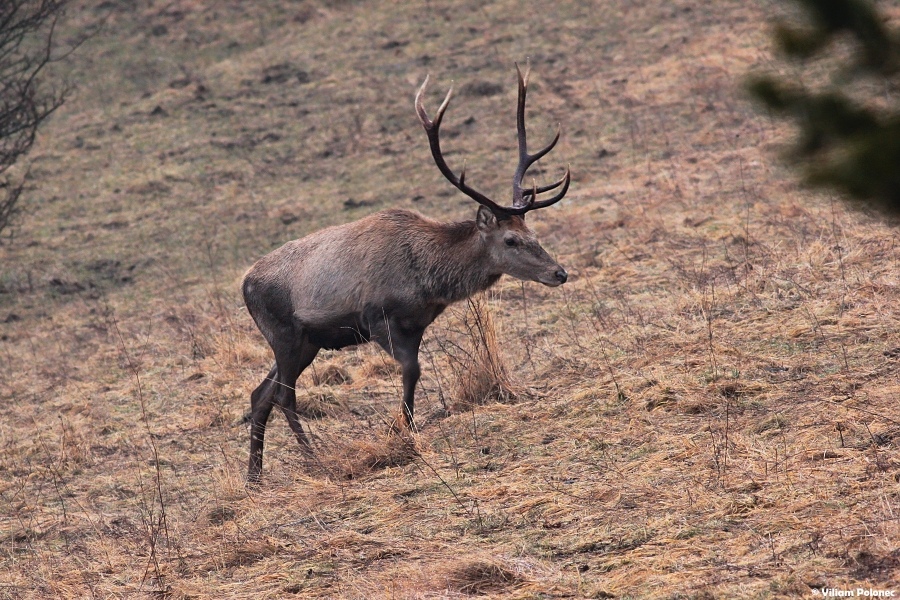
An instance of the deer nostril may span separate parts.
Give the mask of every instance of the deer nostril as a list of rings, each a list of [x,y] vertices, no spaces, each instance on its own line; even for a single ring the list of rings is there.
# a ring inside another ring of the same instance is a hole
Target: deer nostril
[[[561,284],[566,282],[568,277],[568,276],[567,272],[563,269],[561,268],[556,271],[555,275],[557,279]]]

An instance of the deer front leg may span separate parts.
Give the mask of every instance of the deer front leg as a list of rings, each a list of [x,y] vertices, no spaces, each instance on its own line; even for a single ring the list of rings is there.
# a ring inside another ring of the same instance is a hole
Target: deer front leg
[[[414,430],[414,395],[416,386],[421,374],[421,370],[417,359],[418,348],[416,348],[415,356],[411,359],[406,361],[401,361],[402,371],[403,393],[403,400],[401,416],[404,425],[410,430]]]
[[[414,430],[414,400],[415,388],[420,377],[421,371],[418,359],[419,349],[425,328],[409,330],[399,326],[392,320],[388,320],[388,330],[373,336],[382,348],[400,363],[402,371],[403,394],[400,417],[404,426],[410,430]]]

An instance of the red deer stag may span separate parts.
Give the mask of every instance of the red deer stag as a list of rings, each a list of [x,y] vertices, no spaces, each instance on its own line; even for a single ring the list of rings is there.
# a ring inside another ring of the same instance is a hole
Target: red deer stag
[[[432,155],[440,171],[453,185],[480,204],[474,220],[452,223],[437,222],[410,210],[386,210],[351,223],[330,227],[290,242],[260,259],[244,276],[242,288],[247,309],[274,352],[275,365],[251,395],[251,407],[246,417],[251,433],[248,481],[259,482],[266,424],[273,406],[280,407],[305,454],[312,453],[296,411],[295,382],[321,349],[337,349],[374,340],[401,365],[403,390],[401,418],[406,426],[413,427],[414,390],[420,375],[418,353],[424,331],[449,305],[490,287],[503,274],[556,287],[566,282],[568,274],[544,249],[524,220],[526,212],[550,206],[564,197],[571,181],[568,167],[562,178],[550,185],[522,187],[527,169],[555,146],[560,134],[538,152],[529,155],[526,144],[525,107],[528,73],[523,77],[517,66],[518,78],[517,120],[519,161],[514,177],[512,206],[501,206],[466,184],[464,167],[458,178],[445,162],[440,148],[439,127],[451,97],[452,87],[432,120],[428,117],[422,100],[428,81],[427,77],[415,97],[415,109],[426,131]],[[537,195],[560,188],[553,197],[538,201]]]

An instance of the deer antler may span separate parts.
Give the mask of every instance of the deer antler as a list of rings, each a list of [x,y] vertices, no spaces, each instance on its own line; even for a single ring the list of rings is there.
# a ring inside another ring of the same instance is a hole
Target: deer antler
[[[513,179],[513,205],[509,207],[501,206],[465,183],[465,162],[459,178],[454,174],[445,161],[440,147],[439,128],[443,117],[452,95],[452,86],[437,111],[433,120],[428,117],[422,99],[429,80],[428,75],[415,96],[415,106],[417,114],[427,134],[432,155],[441,173],[457,188],[480,204],[487,207],[498,217],[503,218],[515,215],[523,215],[530,211],[552,205],[562,199],[567,192],[570,182],[570,172],[568,166],[563,177],[552,184],[541,186],[534,185],[529,189],[522,189],[521,184],[526,172],[531,165],[552,150],[561,135],[559,129],[550,144],[534,154],[528,154],[527,150],[524,118],[525,100],[527,89],[527,80],[529,69],[524,77],[516,64],[519,84],[518,93],[517,122],[519,153],[519,163]],[[561,187],[563,188],[552,198],[536,202],[537,195]]]
[[[533,210],[552,205],[562,199],[568,191],[570,180],[570,173],[569,166],[561,179],[549,185],[527,189],[521,188],[522,181],[529,167],[552,150],[560,138],[560,130],[558,126],[556,134],[549,144],[534,154],[529,154],[527,150],[527,138],[525,124],[525,106],[530,65],[527,66],[524,78],[517,63],[516,65],[518,80],[517,126],[519,153],[519,163],[513,178],[513,207]],[[536,195],[556,188],[561,185],[564,187],[553,197],[536,203]]]

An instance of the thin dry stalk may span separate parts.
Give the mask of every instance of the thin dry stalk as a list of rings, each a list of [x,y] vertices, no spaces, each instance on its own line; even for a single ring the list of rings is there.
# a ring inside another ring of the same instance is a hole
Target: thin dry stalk
[[[116,336],[120,351],[128,370],[133,378],[141,412],[141,422],[144,426],[153,457],[152,461],[154,469],[154,491],[148,501],[148,491],[144,488],[143,477],[139,475],[142,509],[141,516],[144,521],[144,526],[150,556],[142,578],[141,586],[145,583],[152,567],[154,574],[154,578],[161,593],[165,593],[167,588],[158,550],[160,535],[164,538],[167,549],[173,548],[169,530],[165,497],[163,493],[162,475],[158,450],[150,424],[141,378],[139,363],[134,360],[128,349],[112,308],[107,305],[107,314]]]

